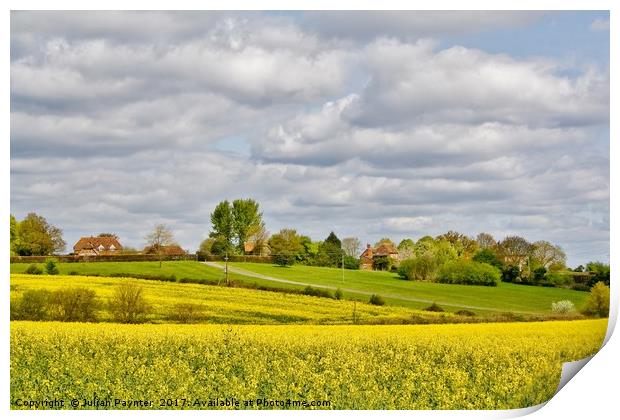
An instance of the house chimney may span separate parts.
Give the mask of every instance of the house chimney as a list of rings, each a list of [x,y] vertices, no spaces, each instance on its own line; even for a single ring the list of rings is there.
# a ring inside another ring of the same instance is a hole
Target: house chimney
[[[367,249],[370,249],[371,247],[371,245],[369,244],[367,244]]]

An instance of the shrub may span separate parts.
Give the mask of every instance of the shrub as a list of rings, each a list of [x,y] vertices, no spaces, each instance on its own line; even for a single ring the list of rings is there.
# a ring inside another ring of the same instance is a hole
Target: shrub
[[[35,289],[31,290],[26,290],[18,301],[15,302],[17,307],[13,312],[14,319],[21,320],[26,320],[37,321],[46,320],[48,317],[48,308],[51,294],[48,290],[42,289]]]
[[[586,315],[605,317],[609,316],[610,298],[610,289],[602,282],[597,282],[592,288],[589,296],[582,311]]]
[[[181,323],[193,323],[199,320],[204,317],[204,306],[199,304],[189,303],[179,303],[175,305],[173,310],[168,316],[169,319],[177,321]]]
[[[512,265],[508,266],[507,266],[502,269],[501,277],[501,281],[511,283],[515,283],[519,282],[520,271],[519,267]]]
[[[541,283],[545,281],[545,277],[547,273],[547,269],[544,267],[539,267],[535,269],[534,269],[532,273],[532,283],[536,285]]]
[[[345,256],[344,259],[344,268],[347,269],[355,269],[353,270],[359,269],[359,263],[360,265],[359,259],[352,256]]]
[[[334,294],[334,298],[337,300],[341,300],[343,296],[343,293],[339,287],[335,292]]]
[[[37,264],[30,264],[24,272],[26,274],[41,275],[43,272],[39,267]]]
[[[552,305],[552,312],[554,313],[563,314],[570,313],[575,311],[575,306],[571,301],[567,300],[561,300],[563,301],[553,302]]]
[[[436,312],[445,312],[445,310],[434,302],[430,306],[424,309],[425,311]]]
[[[447,262],[440,270],[437,280],[441,283],[474,285],[495,286],[500,281],[501,273],[497,268],[485,263],[481,263],[463,260]]]
[[[554,286],[560,286],[569,285],[572,281],[572,279],[570,275],[566,275],[558,273],[548,273],[546,276],[546,282]]]
[[[295,262],[296,258],[294,254],[290,252],[280,252],[280,253],[273,255],[273,262],[278,265],[283,267],[288,266],[292,266]]]
[[[57,265],[57,261],[54,259],[47,259],[45,263],[45,269],[47,274],[50,275],[58,275],[59,271]]]
[[[67,274],[71,276],[75,276],[79,275],[79,272],[78,272],[74,270],[71,271]]]
[[[370,304],[378,306],[383,306],[385,303],[385,301],[380,295],[374,294],[370,297],[369,302]]]
[[[580,291],[584,291],[586,292],[590,291],[590,287],[586,284],[582,284],[576,283],[578,284],[573,284],[569,287],[573,290]]]
[[[95,291],[86,288],[76,287],[57,290],[52,293],[50,299],[50,318],[54,320],[63,321],[88,322],[97,320],[95,313],[98,307]]]
[[[406,259],[402,261],[401,262],[397,270],[398,276],[404,279],[411,280],[412,280],[411,276],[413,268],[415,264],[415,263],[414,259]]]
[[[109,301],[109,308],[117,322],[126,323],[138,323],[143,321],[149,309],[149,307],[143,295],[143,288],[132,282],[126,282],[117,286],[113,296]]]
[[[599,262],[589,262],[586,266],[586,270],[591,273],[591,277],[589,281],[589,285],[592,286],[599,282],[601,282],[606,285],[610,285],[610,266],[606,264]]]
[[[400,277],[410,280],[426,280],[433,281],[436,277],[438,266],[439,266],[436,258],[429,254],[422,254],[424,255],[402,261],[397,271]]]
[[[20,299],[18,298],[12,298],[14,297],[10,298],[10,320],[17,320],[21,319],[20,304]]]
[[[314,288],[310,286],[306,286],[302,292],[302,294],[310,296],[318,297],[333,298],[333,295],[327,290],[316,288]]]
[[[460,310],[454,313],[457,315],[471,317],[476,316],[476,313],[472,311],[468,310]]]

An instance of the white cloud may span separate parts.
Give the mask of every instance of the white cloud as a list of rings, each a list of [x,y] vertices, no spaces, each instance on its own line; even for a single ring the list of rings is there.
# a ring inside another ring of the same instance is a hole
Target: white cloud
[[[595,19],[590,25],[590,30],[597,32],[609,31],[610,29],[610,20],[608,19]]]
[[[401,12],[342,14],[307,13],[273,17],[258,13],[78,12],[16,12],[12,14],[11,105],[11,210],[20,218],[33,209],[64,230],[69,245],[81,235],[109,231],[119,233],[125,244],[142,247],[144,234],[157,222],[169,223],[184,248],[195,249],[209,231],[209,213],[221,198],[253,197],[260,202],[270,231],[290,226],[319,240],[332,231],[369,242],[390,234],[394,239],[459,230],[472,235],[483,229],[499,236],[510,233],[557,242],[576,255],[604,255],[609,238],[608,74],[582,63],[585,70],[567,68],[547,58],[517,58],[456,46],[439,47],[442,37],[530,24],[538,17],[528,13],[473,13]],[[420,36],[438,37],[437,41],[419,40]],[[247,146],[252,154],[238,153]]]

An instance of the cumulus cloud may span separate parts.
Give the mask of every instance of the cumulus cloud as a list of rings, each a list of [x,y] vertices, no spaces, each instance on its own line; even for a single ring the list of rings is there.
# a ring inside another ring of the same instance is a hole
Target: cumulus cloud
[[[590,25],[590,30],[597,32],[602,32],[611,30],[610,29],[610,23],[609,19],[595,19]]]
[[[455,35],[482,32],[494,29],[516,27],[530,23],[540,17],[542,13],[527,11],[466,11],[460,12],[440,11],[311,11],[304,13],[302,23],[315,30],[325,35],[339,38],[358,39],[362,41],[367,41],[379,36],[395,36],[408,39],[421,37]]]
[[[555,241],[578,258],[604,258],[609,239],[609,74],[594,61],[575,69],[549,57],[516,58],[444,41],[461,35],[536,24],[539,14],[507,12],[319,12],[273,15],[254,12],[12,12],[11,19],[11,210],[19,217],[35,210],[63,229],[70,244],[82,235],[116,231],[126,245],[143,246],[143,237],[156,222],[169,223],[183,246],[194,250],[209,231],[209,214],[219,200],[251,196],[260,202],[270,231],[290,226],[319,240],[335,229],[339,236],[357,236],[368,243],[388,234],[395,239],[439,234],[451,229],[474,235],[480,231]]]

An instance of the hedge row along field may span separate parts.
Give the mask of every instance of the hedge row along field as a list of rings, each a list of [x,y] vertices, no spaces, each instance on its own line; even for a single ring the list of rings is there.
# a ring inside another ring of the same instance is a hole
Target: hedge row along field
[[[72,399],[92,399],[95,393],[99,399],[151,400],[158,409],[161,398],[196,400],[234,398],[240,401],[262,399],[277,400],[330,401],[330,409],[506,409],[530,406],[544,402],[552,396],[558,384],[562,362],[584,358],[598,350],[605,334],[607,319],[519,324],[431,325],[423,326],[303,326],[133,325],[116,325],[112,328],[100,324],[11,322],[11,400]]]

